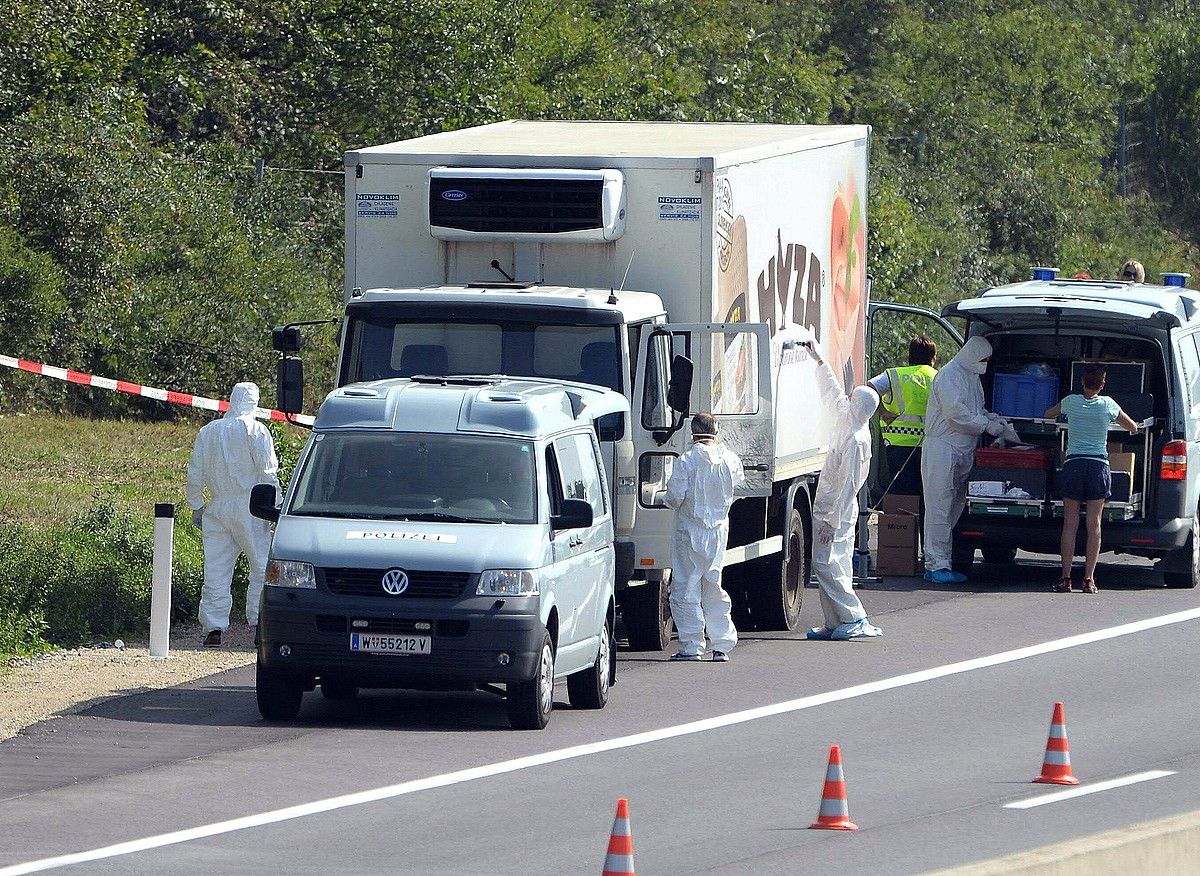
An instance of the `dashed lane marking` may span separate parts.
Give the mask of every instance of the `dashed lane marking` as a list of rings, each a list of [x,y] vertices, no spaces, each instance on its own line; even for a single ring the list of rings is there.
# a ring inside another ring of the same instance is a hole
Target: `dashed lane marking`
[[[18,876],[77,864],[121,856],[319,814],[547,765],[718,729],[883,692],[1151,630],[1200,618],[1200,608],[1194,608],[990,655],[931,668],[837,690],[622,737],[565,748],[364,791],[318,800],[303,804],[59,856],[30,861],[0,868],[0,876]]]

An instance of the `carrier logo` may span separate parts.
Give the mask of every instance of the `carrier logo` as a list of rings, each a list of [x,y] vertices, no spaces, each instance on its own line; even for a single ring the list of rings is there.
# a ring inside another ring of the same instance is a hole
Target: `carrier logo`
[[[456,202],[465,200],[468,196],[467,193],[461,190],[446,190],[441,193],[441,197],[446,200]]]
[[[409,579],[407,575],[403,570],[397,569],[390,569],[382,577],[381,584],[384,591],[390,595],[398,596],[405,592],[409,585]]]

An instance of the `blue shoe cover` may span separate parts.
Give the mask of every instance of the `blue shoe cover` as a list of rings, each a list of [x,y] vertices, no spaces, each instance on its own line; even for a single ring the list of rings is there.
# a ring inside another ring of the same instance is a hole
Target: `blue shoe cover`
[[[865,638],[883,636],[883,631],[869,622],[866,617],[858,621],[842,624],[833,630],[831,638],[835,640],[847,640],[857,638]]]
[[[807,630],[806,639],[813,640],[831,640],[833,631],[824,627],[818,627]]]
[[[968,579],[965,575],[946,569],[930,572],[926,572],[925,580],[940,585],[962,583]]]

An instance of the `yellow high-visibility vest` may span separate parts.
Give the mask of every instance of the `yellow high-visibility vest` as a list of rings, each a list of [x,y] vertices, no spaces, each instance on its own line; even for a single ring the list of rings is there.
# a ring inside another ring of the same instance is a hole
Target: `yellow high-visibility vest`
[[[888,444],[895,446],[920,446],[924,436],[924,421],[930,389],[937,370],[928,365],[917,365],[888,369],[889,391],[882,399],[883,408],[896,416],[896,420],[882,425],[882,436]]]

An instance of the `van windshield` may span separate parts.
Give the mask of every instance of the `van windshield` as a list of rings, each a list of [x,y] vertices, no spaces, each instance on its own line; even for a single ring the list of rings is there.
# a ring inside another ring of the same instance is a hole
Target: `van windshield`
[[[536,523],[535,492],[536,475],[532,443],[515,439],[444,434],[387,432],[318,433],[303,466],[289,513],[294,515],[338,518],[397,519],[443,522]]]
[[[612,325],[558,324],[486,317],[448,320],[375,314],[351,317],[341,384],[416,375],[442,376],[500,374],[577,381],[621,391],[618,327]]]

